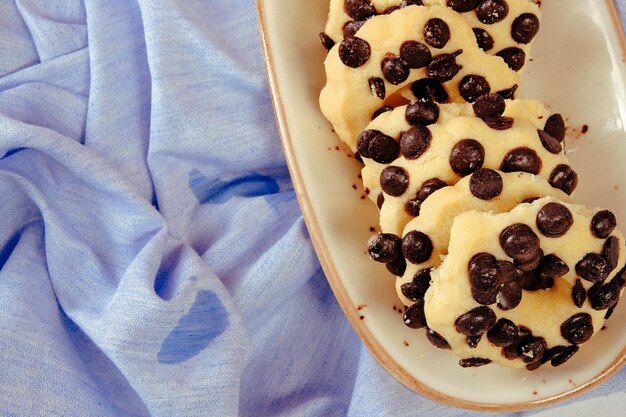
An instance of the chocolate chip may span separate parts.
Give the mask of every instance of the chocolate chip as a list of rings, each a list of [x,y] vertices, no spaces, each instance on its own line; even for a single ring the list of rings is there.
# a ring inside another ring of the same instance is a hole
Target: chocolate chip
[[[496,346],[500,347],[504,347],[509,346],[515,343],[517,339],[518,327],[512,321],[503,318],[498,320],[492,328],[488,330],[487,334],[487,338],[490,342]]]
[[[589,253],[584,256],[582,260],[577,263],[575,269],[577,274],[584,279],[594,283],[604,281],[608,276],[611,270],[609,263],[605,258],[600,255],[593,253]]]
[[[455,11],[460,13],[467,12],[474,10],[479,4],[483,0],[447,0],[446,5],[451,8]]]
[[[439,106],[435,103],[429,100],[418,100],[407,105],[405,112],[405,120],[411,125],[429,125],[435,123],[439,117]]]
[[[565,321],[560,327],[562,337],[571,343],[577,345],[586,342],[592,336],[594,331],[591,316],[587,313],[577,313]]]
[[[483,76],[472,74],[463,77],[459,84],[459,90],[460,94],[465,101],[473,103],[478,97],[489,93],[491,90],[490,86],[488,82]]]
[[[335,43],[325,32],[321,32],[320,34],[319,32],[319,39],[322,45],[327,51],[331,49],[335,44]]]
[[[410,68],[416,69],[426,67],[432,60],[432,55],[430,49],[425,45],[416,41],[405,41],[400,48],[400,57],[406,64]]]
[[[541,273],[554,278],[562,276],[568,273],[570,269],[566,263],[562,259],[557,256],[553,254],[549,254],[544,257],[541,261],[539,268]]]
[[[527,44],[531,42],[538,32],[540,25],[538,17],[531,13],[524,13],[516,18],[512,23],[511,32],[512,37],[517,43]]]
[[[506,104],[503,98],[497,94],[485,94],[477,98],[472,106],[476,116],[482,119],[486,118],[495,117],[501,116],[505,110]]]
[[[392,274],[399,277],[403,276],[406,269],[407,264],[405,259],[401,256],[394,261],[388,262],[385,265],[388,271]]]
[[[575,306],[579,308],[581,308],[583,305],[586,298],[586,291],[580,279],[576,279],[575,285],[572,288],[572,298]]]
[[[445,103],[449,98],[448,94],[442,84],[435,80],[428,78],[424,78],[412,83],[411,89],[417,100],[434,101],[438,103]]]
[[[544,127],[544,131],[551,136],[556,139],[560,142],[563,142],[565,137],[566,129],[565,123],[563,117],[559,114],[552,114],[546,121]]]
[[[607,309],[606,313],[604,317],[605,320],[608,320],[612,315],[615,309],[615,306],[608,309]]]
[[[393,55],[389,54],[381,61],[381,68],[384,78],[389,82],[394,85],[398,85],[405,81],[409,77],[410,69],[405,62],[401,59]]]
[[[439,49],[443,48],[446,45],[450,38],[450,30],[448,26],[442,19],[438,18],[432,18],[427,21],[423,31],[423,35],[426,42],[433,47]]]
[[[530,330],[524,326],[519,325],[518,328],[517,339],[515,343],[511,345],[502,348],[502,355],[508,359],[512,360],[520,357],[520,352],[519,345],[524,342],[532,339],[532,334]]]
[[[532,204],[534,202],[541,198],[539,197],[531,197],[522,201],[522,203]]]
[[[539,267],[539,266],[542,261],[544,255],[543,250],[540,249],[535,252],[533,256],[526,260],[522,261],[518,260],[514,260],[515,267],[521,271],[526,272],[533,270]]]
[[[370,141],[368,147],[368,152],[371,159],[380,164],[388,164],[395,160],[400,155],[400,147],[397,141],[391,137],[381,133],[373,137]]]
[[[459,360],[459,364],[460,366],[465,368],[470,367],[478,367],[486,365],[492,362],[491,360],[486,358],[472,357],[473,358],[461,359]]]
[[[589,290],[587,294],[592,308],[596,310],[604,310],[615,306],[619,302],[621,288],[616,282],[612,281],[606,284],[599,282],[593,285]]]
[[[376,119],[379,116],[384,113],[389,112],[394,110],[394,108],[390,106],[383,106],[374,112],[372,116],[372,120]]]
[[[429,328],[428,328],[426,332],[426,336],[428,340],[429,340],[431,344],[440,349],[451,349],[451,347],[445,338],[438,333]]]
[[[502,98],[511,100],[515,98],[515,93],[518,89],[518,85],[517,84],[512,87],[511,88],[498,91],[496,94],[500,95]]]
[[[369,60],[371,51],[369,43],[361,38],[355,37],[350,37],[342,40],[339,46],[339,57],[343,64],[352,68],[357,68],[365,64]]]
[[[553,357],[550,362],[552,366],[556,367],[561,365],[568,361],[579,349],[579,347],[575,345],[571,345],[566,347],[563,351]]]
[[[382,100],[384,99],[386,94],[386,90],[384,82],[381,78],[377,77],[370,77],[368,81],[371,92],[378,98]]]
[[[466,338],[466,342],[470,348],[476,348],[482,337],[483,336],[467,336]]]
[[[418,125],[410,128],[406,131],[402,133],[400,140],[400,151],[406,159],[417,159],[428,149],[432,136],[430,130],[424,126]]]
[[[383,169],[380,176],[380,184],[383,191],[389,195],[397,197],[403,194],[408,187],[409,179],[406,170],[397,166],[388,166]]]
[[[599,238],[607,238],[612,232],[615,228],[617,224],[616,217],[611,211],[607,210],[603,210],[596,213],[593,217],[591,223],[591,230],[594,235]]]
[[[390,262],[402,257],[401,246],[401,239],[393,234],[383,233],[371,236],[368,242],[368,252],[371,258],[375,261],[383,263]]]
[[[463,51],[457,51],[452,54],[442,54],[434,58],[427,67],[426,74],[428,77],[443,83],[452,79],[459,72],[462,67],[456,63],[456,57]]]
[[[557,356],[561,354],[565,351],[567,347],[562,345],[556,345],[551,348],[547,349],[545,353],[540,361],[542,364],[546,363],[550,361]]]
[[[528,371],[533,371],[537,369],[542,365],[541,361],[536,361],[538,362],[533,362],[525,366]]]
[[[423,5],[423,1],[421,0],[403,0],[401,3],[401,8],[403,8],[412,5],[417,5],[419,6]]]
[[[502,248],[507,255],[516,260],[524,261],[532,258],[540,248],[539,246],[540,242],[538,237],[528,225],[520,223],[518,223],[507,227],[501,232],[499,240]]]
[[[468,265],[468,267],[470,274],[470,283],[472,290],[485,291],[497,290],[500,283],[500,272],[496,258],[492,255],[487,253],[480,253],[474,256],[473,256]]]
[[[431,269],[422,269],[417,272],[413,277],[412,282],[406,283],[401,285],[401,291],[403,295],[407,298],[412,301],[416,301],[420,299],[423,299],[426,292],[430,286],[431,277],[430,273]]]
[[[563,150],[561,143],[556,139],[551,136],[543,130],[538,129],[537,131],[541,142],[544,147],[548,151],[553,154],[558,154]]]
[[[538,229],[544,236],[552,238],[560,237],[566,234],[573,224],[573,217],[571,212],[567,207],[562,204],[554,202],[549,202],[540,209],[536,217],[536,224]]]
[[[551,174],[549,179],[549,183],[554,187],[560,189],[569,195],[573,192],[577,185],[578,181],[578,177],[576,173],[569,165],[563,164],[558,164],[554,169]]]
[[[426,320],[424,312],[424,300],[418,300],[417,302],[408,308],[405,312],[403,316],[403,320],[405,325],[410,328],[415,329],[426,327]]]
[[[476,11],[476,15],[479,20],[483,23],[488,24],[493,24],[501,21],[505,19],[508,14],[509,10],[507,2],[503,0],[485,0],[477,7]]]
[[[481,168],[484,162],[485,154],[485,150],[481,143],[473,139],[463,139],[455,144],[450,154],[449,161],[454,172],[462,176],[468,175],[476,171]]]
[[[480,169],[472,174],[469,183],[469,188],[472,194],[477,198],[484,200],[490,200],[500,195],[503,189],[503,179],[499,173],[491,169]]]
[[[606,241],[603,247],[602,255],[608,262],[611,272],[617,267],[619,259],[619,239],[614,236],[610,236]]]
[[[622,288],[626,286],[626,266],[620,270],[614,277],[612,280],[613,281],[617,282],[621,289]]]
[[[509,310],[513,309],[519,305],[521,301],[522,297],[522,289],[520,285],[517,281],[512,281],[505,283],[503,283],[497,295],[496,299],[498,307],[503,310]]]
[[[536,175],[541,171],[542,164],[541,160],[535,151],[526,147],[520,147],[508,152],[503,159],[500,169],[505,172],[518,172],[518,171],[530,173]]]
[[[520,285],[523,290],[530,291],[536,291],[548,289],[554,287],[554,278],[541,273],[538,271],[534,270],[532,271],[524,272],[519,281]]]
[[[418,231],[410,231],[402,238],[402,252],[405,258],[410,262],[414,264],[419,264],[424,262],[430,258],[433,249],[432,242],[426,234]]]
[[[432,194],[436,191],[447,186],[448,184],[441,180],[437,178],[433,178],[424,182],[421,187],[417,194],[417,199],[423,202]]]
[[[500,51],[495,55],[502,58],[509,67],[510,68],[515,71],[519,71],[524,65],[525,61],[525,52],[519,48],[513,47],[509,47]]]
[[[370,158],[369,152],[368,148],[371,141],[374,137],[381,134],[379,130],[367,129],[361,132],[357,138],[356,146],[359,153],[363,158]]]
[[[369,0],[344,0],[344,9],[345,13],[353,19],[358,20],[363,20],[376,14],[376,10]]]
[[[488,117],[483,119],[484,123],[492,129],[500,131],[510,129],[514,123],[514,119],[510,117],[502,116],[497,117]]]
[[[466,336],[480,336],[487,332],[492,327],[495,325],[497,318],[494,312],[489,307],[483,306],[479,306],[460,316],[455,321],[455,327],[458,332]]]
[[[474,35],[475,35],[478,46],[484,51],[488,51],[492,49],[494,45],[494,39],[487,31],[480,28],[473,28]]]
[[[547,349],[547,345],[544,338],[539,337],[533,337],[519,344],[518,351],[522,359],[526,363],[534,363],[540,361],[544,354]]]
[[[377,201],[376,202],[378,209],[381,209],[384,203],[384,196],[383,192],[380,192],[377,197]]]
[[[367,20],[363,20],[357,21],[351,20],[347,22],[346,22],[343,27],[343,34],[344,38],[348,38],[353,37],[356,33],[363,25],[366,21]]]
[[[395,11],[401,8],[399,7],[401,6],[392,6],[384,10],[382,14],[390,14]]]
[[[522,276],[522,272],[516,268],[512,262],[506,261],[498,261],[499,274],[499,278],[502,283],[511,282],[509,281],[517,280]]]

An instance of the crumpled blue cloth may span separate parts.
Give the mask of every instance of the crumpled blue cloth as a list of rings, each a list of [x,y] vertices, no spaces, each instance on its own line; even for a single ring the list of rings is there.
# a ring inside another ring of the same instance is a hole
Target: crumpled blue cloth
[[[437,404],[408,390],[385,372],[363,346],[342,313],[319,266],[300,213],[279,142],[266,81],[258,33],[254,0],[147,0],[13,0],[0,3],[0,416],[466,416],[477,414]],[[585,396],[589,397],[624,390],[625,370]]]

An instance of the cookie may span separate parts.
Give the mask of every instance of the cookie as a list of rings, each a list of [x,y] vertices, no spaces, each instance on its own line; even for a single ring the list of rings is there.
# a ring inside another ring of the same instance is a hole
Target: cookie
[[[454,219],[457,215],[470,210],[499,213],[508,212],[520,204],[547,196],[551,196],[567,202],[571,201],[570,197],[562,191],[554,188],[544,179],[531,174],[520,172],[507,173],[484,168],[462,179],[453,186],[443,188],[435,192],[422,202],[419,211],[419,216],[410,221],[405,228],[402,236],[418,231],[428,237],[433,247],[429,258],[418,264],[408,261],[403,275],[396,282],[397,293],[404,304],[409,306],[423,296],[424,292],[413,283],[414,276],[425,273],[423,271],[438,267],[441,263],[441,257],[447,255],[451,227]],[[533,265],[517,265],[524,269]]]
[[[419,213],[414,209],[420,198],[420,194],[432,187],[429,181],[438,180],[450,185],[481,168],[487,168],[508,172],[525,172],[537,175],[546,180],[554,187],[571,194],[577,183],[577,175],[569,166],[560,142],[544,131],[547,120],[552,117],[541,103],[526,100],[498,101],[492,102],[491,98],[498,95],[493,94],[480,97],[473,105],[444,104],[439,106],[430,102],[427,106],[436,105],[437,121],[426,126],[409,122],[426,102],[417,102],[383,114],[373,121],[359,137],[358,148],[365,165],[362,171],[364,186],[369,189],[371,198],[377,199],[380,207],[380,223],[382,232],[400,235],[407,223]],[[381,158],[383,145],[389,145],[390,150]],[[368,153],[370,147],[376,150],[372,154]],[[476,113],[488,117],[479,118]],[[398,144],[393,146],[391,138]]]
[[[409,6],[388,15],[378,16],[365,22],[354,36],[344,39],[330,49],[325,62],[327,82],[320,95],[320,107],[326,118],[330,121],[339,137],[355,151],[357,137],[381,108],[392,107],[407,103],[407,96],[423,98],[425,94],[432,94],[438,99],[459,102],[471,101],[484,92],[499,92],[506,96],[514,96],[520,76],[498,57],[488,55],[477,46],[471,28],[461,15],[446,7],[427,7]]]
[[[395,12],[399,9],[412,5],[437,6],[447,6],[461,15],[472,29],[477,43],[481,49],[490,54],[500,56],[513,69],[520,70],[530,56],[530,44],[539,30],[541,14],[537,5],[532,0],[490,0],[486,1],[472,0],[354,0],[331,0],[328,20],[322,37],[324,46],[340,42],[343,38],[353,36],[365,21],[374,17]]]
[[[623,270],[626,259],[624,251],[624,236],[615,227],[605,239],[593,234],[594,220],[602,211],[568,203],[552,197],[546,197],[527,204],[522,204],[507,213],[496,214],[471,211],[458,215],[452,224],[448,253],[440,267],[431,270],[432,281],[417,309],[423,309],[424,321],[430,330],[447,343],[453,353],[461,357],[461,366],[471,366],[494,362],[511,367],[534,369],[547,361],[556,367],[568,359],[603,326],[605,320],[617,303],[624,285]]]

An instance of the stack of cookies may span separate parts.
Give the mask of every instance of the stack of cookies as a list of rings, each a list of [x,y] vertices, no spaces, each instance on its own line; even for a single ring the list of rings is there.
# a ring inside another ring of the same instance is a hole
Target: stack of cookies
[[[320,40],[329,51],[325,62],[327,83],[320,95],[320,107],[338,135],[363,163],[362,182],[380,211],[380,233],[371,237],[367,247],[372,259],[386,264],[388,270],[397,277],[397,293],[406,307],[403,319],[409,328],[422,330],[435,347],[447,349],[461,357],[459,364],[465,368],[493,363],[533,370],[548,362],[557,367],[568,360],[591,336],[599,331],[616,306],[625,283],[624,235],[616,229],[616,217],[609,211],[574,204],[571,196],[579,180],[564,154],[565,122],[561,115],[550,113],[540,101],[515,99],[520,86],[519,74],[530,54],[530,44],[540,28],[540,8],[531,0],[331,0],[329,20]]]

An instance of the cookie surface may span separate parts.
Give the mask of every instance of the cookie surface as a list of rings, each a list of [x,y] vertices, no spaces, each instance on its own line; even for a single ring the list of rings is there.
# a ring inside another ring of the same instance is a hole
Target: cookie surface
[[[320,95],[320,107],[326,118],[330,121],[339,137],[355,151],[357,136],[367,125],[378,110],[389,105],[394,107],[407,102],[407,90],[420,95],[422,90],[437,89],[443,91],[446,100],[453,102],[465,102],[484,92],[501,92],[505,95],[514,95],[520,76],[498,57],[488,55],[477,46],[472,29],[461,15],[446,7],[429,7],[409,6],[388,15],[381,15],[367,21],[353,37],[343,39],[330,50],[325,61],[327,83]],[[424,82],[433,84],[424,87]]]
[[[449,252],[440,267],[432,271],[432,283],[425,296],[422,310],[430,331],[446,342],[454,353],[461,357],[461,366],[473,366],[494,362],[507,366],[533,369],[550,360],[555,367],[570,358],[590,337],[601,329],[605,319],[619,299],[624,283],[621,270],[626,262],[624,251],[624,236],[613,226],[606,239],[594,235],[593,225],[604,211],[566,203],[548,196],[530,204],[523,204],[507,213],[494,214],[472,211],[463,213],[455,218],[450,235]],[[538,256],[537,266],[524,272],[517,268],[523,264],[534,263]]]

